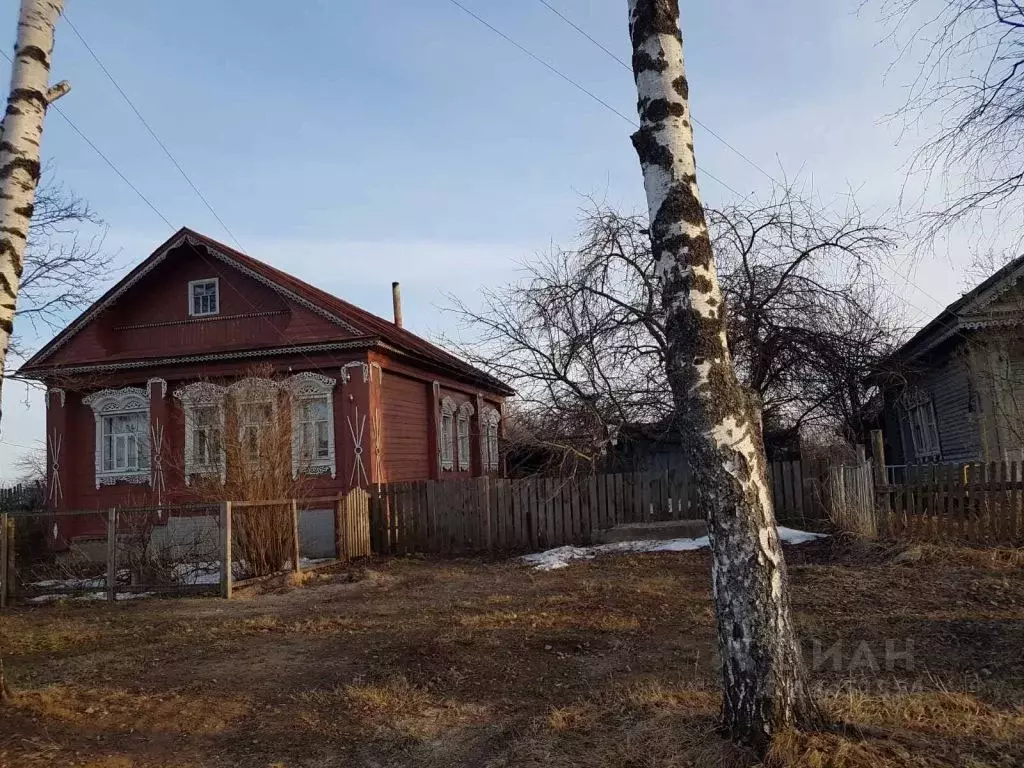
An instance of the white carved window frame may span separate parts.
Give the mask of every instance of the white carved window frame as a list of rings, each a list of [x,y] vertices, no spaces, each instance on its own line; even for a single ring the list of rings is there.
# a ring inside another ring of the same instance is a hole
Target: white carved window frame
[[[441,469],[449,472],[454,469],[454,417],[457,409],[455,401],[451,398],[446,396],[441,401],[441,415],[439,432]]]
[[[142,388],[123,388],[121,389],[104,389],[84,397],[82,401],[93,410],[95,423],[94,467],[96,488],[121,482],[136,484],[151,484],[151,469],[152,456],[148,456],[147,465],[143,468],[132,470],[103,470],[103,441],[102,422],[105,417],[139,414],[145,414],[145,427],[139,434],[146,445],[147,451],[151,452],[149,436],[149,392]]]
[[[456,413],[456,431],[458,458],[458,467],[461,472],[471,469],[471,452],[470,419],[475,409],[469,401],[460,404]]]
[[[264,404],[270,405],[270,424],[258,426],[275,426],[278,410],[278,396],[281,384],[271,379],[250,377],[236,381],[227,387],[226,391],[231,397],[235,411],[239,443],[240,446],[244,446],[246,427],[255,426],[244,419],[244,411],[246,407],[256,406]],[[249,459],[252,465],[259,465],[259,456],[255,459]],[[258,442],[264,438],[264,433],[259,433]]]
[[[188,286],[188,313],[190,317],[212,317],[220,314],[219,278],[214,277],[189,281]],[[213,284],[213,302],[215,306],[212,311],[195,311],[195,292],[197,288],[209,286],[207,285]]]
[[[484,406],[480,414],[481,436],[481,460],[484,471],[496,471],[500,468],[498,428],[501,418],[500,412],[492,406]]]
[[[284,383],[285,389],[289,392],[291,400],[292,428],[292,477],[297,478],[300,473],[315,475],[329,474],[332,479],[336,477],[336,445],[334,423],[333,394],[337,381],[327,376],[311,372],[302,372],[288,378]],[[302,459],[301,432],[300,426],[302,405],[316,402],[327,403],[328,457]]]
[[[220,449],[219,462],[212,464],[199,462],[196,458],[194,440],[196,413],[199,409],[216,407],[222,443],[225,429],[225,400],[227,388],[206,382],[195,382],[177,390],[173,395],[183,403],[185,438],[184,442],[185,484],[190,486],[193,476],[218,476],[221,482],[225,482],[226,472],[226,459],[223,443]]]

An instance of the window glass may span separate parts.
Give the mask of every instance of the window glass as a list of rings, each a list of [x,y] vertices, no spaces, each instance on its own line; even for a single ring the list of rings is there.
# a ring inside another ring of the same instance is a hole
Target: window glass
[[[191,284],[191,302],[192,314],[196,316],[217,314],[219,310],[218,303],[218,282],[212,279]]]
[[[144,411],[103,416],[101,420],[101,450],[100,465],[103,471],[120,471],[125,472],[146,470],[149,465],[148,416]]]

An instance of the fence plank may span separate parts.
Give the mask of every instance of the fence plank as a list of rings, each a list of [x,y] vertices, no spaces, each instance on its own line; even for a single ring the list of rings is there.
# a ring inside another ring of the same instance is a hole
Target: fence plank
[[[613,475],[609,474],[598,477],[599,511],[598,509],[599,529],[605,530],[611,527],[610,521],[613,515],[613,507],[612,498],[614,487]]]
[[[1017,462],[1010,462],[1010,492],[1009,496],[1010,516],[1010,526],[1008,532],[1011,547],[1015,547],[1020,543],[1021,529],[1021,489],[1018,484],[1022,478],[1019,472],[1020,466]]]
[[[117,551],[117,510],[113,508],[108,511],[107,542],[107,561],[106,592],[107,600],[112,602],[116,600]]]
[[[545,549],[549,547],[550,541],[547,523],[539,504],[539,491],[542,481],[535,478],[526,481],[519,487],[516,494],[517,500],[517,510],[515,518],[518,521],[526,521],[530,528],[526,533],[527,542],[537,549]],[[517,527],[516,541],[518,546],[523,537],[521,527]]]
[[[594,543],[594,532],[599,529],[598,516],[599,510],[598,487],[597,476],[592,474],[588,479],[588,497],[586,523],[586,541],[589,545]]]
[[[10,593],[9,580],[14,575],[14,569],[9,566],[9,552],[10,540],[8,528],[8,513],[4,512],[0,514],[0,610],[4,610],[7,605],[8,594]]]
[[[220,514],[220,558],[221,562],[220,575],[221,595],[226,599],[231,599],[233,590],[232,555],[232,504],[229,500],[221,503]],[[108,566],[108,593],[112,591],[109,576],[110,570]]]

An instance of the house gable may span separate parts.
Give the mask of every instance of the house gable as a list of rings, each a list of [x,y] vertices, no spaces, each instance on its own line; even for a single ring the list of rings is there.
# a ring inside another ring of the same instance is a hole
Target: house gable
[[[158,359],[191,362],[198,356],[248,356],[266,349],[266,354],[282,354],[294,350],[377,348],[406,360],[418,368],[457,378],[505,397],[515,393],[506,384],[409,331],[247,255],[184,227],[20,368],[21,376],[41,378],[61,365],[73,372],[143,367]],[[220,287],[221,302],[228,302],[217,316],[188,317],[188,282],[213,278],[226,281]],[[161,275],[169,287],[154,287]],[[142,295],[147,283],[154,283],[148,296]]]
[[[24,366],[26,370],[37,367],[72,366],[161,357],[173,357],[348,340],[366,335],[352,324],[293,295],[284,288],[185,235],[177,237],[157,251]],[[189,313],[190,282],[216,278],[218,289],[218,313],[196,318]]]

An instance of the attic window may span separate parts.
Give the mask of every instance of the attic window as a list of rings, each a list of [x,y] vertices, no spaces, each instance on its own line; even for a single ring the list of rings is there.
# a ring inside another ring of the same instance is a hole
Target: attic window
[[[217,277],[189,282],[189,314],[194,317],[216,315],[219,311],[219,281]]]

